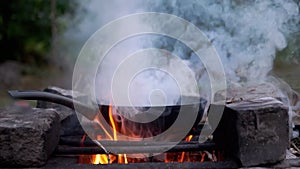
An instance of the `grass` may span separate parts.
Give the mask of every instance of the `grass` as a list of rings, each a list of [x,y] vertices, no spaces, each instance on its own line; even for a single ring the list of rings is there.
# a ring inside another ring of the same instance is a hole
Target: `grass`
[[[288,83],[294,90],[300,93],[300,64],[295,62],[290,63],[286,61],[284,61],[280,59],[276,59],[274,63],[274,65],[273,72],[278,76]]]

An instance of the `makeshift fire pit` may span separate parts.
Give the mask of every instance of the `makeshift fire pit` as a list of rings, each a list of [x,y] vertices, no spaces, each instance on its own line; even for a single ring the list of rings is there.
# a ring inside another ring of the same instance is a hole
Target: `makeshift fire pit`
[[[217,129],[213,135],[213,139],[209,139],[203,143],[199,143],[199,133],[205,129],[202,124],[198,122],[194,124],[187,136],[180,142],[176,144],[169,142],[151,142],[135,140],[123,141],[116,138],[112,132],[112,140],[102,141],[105,146],[101,147],[88,137],[80,126],[75,113],[72,109],[53,103],[42,101],[38,101],[38,105],[39,109],[34,109],[21,107],[13,109],[8,109],[0,111],[0,148],[0,166],[11,167],[17,166],[51,168],[83,168],[134,168],[235,168],[241,166],[257,166],[261,165],[268,166],[296,166],[295,162],[290,163],[285,160],[286,152],[289,143],[288,124],[288,117],[287,108],[277,96],[271,95],[262,97],[255,94],[255,99],[251,98],[247,100],[229,100],[224,112],[222,119]],[[54,114],[56,118],[48,118],[47,127],[42,128],[38,125],[31,126],[32,130],[26,129],[34,122],[38,124],[44,124],[44,122],[38,121],[34,118],[48,117],[42,114]],[[67,91],[56,88],[47,88],[47,92],[55,93],[70,98],[71,94]],[[118,122],[110,116],[110,107],[105,107],[108,111],[106,121],[117,131]],[[31,131],[30,137],[34,137],[36,141],[31,143],[29,138],[21,138],[26,136],[17,133]],[[112,147],[117,147],[118,152],[110,153],[104,147],[108,145]],[[18,156],[14,156],[14,154],[27,154],[31,152],[31,159]],[[218,112],[218,105],[210,105],[210,109]],[[32,119],[29,118],[23,119],[27,115],[32,115]],[[17,138],[22,140],[22,144],[13,138]],[[133,158],[129,154],[133,154],[140,158]],[[39,111],[38,115],[31,114],[29,113]],[[149,156],[141,156],[141,154],[149,154]],[[106,165],[91,165],[93,164],[108,164]],[[32,97],[24,98],[22,99],[33,99]],[[174,145],[170,150],[169,145]],[[73,98],[85,96],[73,96]],[[140,134],[137,138],[144,136]],[[162,154],[155,153],[166,152]],[[39,135],[34,133],[42,133]],[[39,98],[41,100],[47,99]],[[33,145],[37,144],[41,146]]]

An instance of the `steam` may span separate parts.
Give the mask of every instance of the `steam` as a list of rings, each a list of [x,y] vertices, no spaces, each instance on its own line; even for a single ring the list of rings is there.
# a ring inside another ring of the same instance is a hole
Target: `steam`
[[[89,4],[84,4],[88,12],[86,17],[77,28],[77,33],[75,34],[73,29],[66,33],[66,35],[72,35],[73,40],[83,42],[94,32],[102,26],[112,20],[125,15],[140,12],[162,12],[176,15],[189,21],[198,27],[204,32],[216,49],[219,54],[224,67],[227,79],[230,85],[240,85],[255,82],[265,82],[273,66],[273,62],[277,51],[284,49],[287,45],[286,39],[296,30],[299,25],[300,16],[299,13],[299,4],[292,0],[256,1],[218,1],[220,0],[208,1],[191,0],[185,1],[180,0],[164,1],[153,1],[149,0],[141,2],[136,0],[130,1],[121,1],[113,0],[108,3],[103,1],[91,0]],[[127,56],[138,50],[151,47],[155,47],[168,50],[174,55],[181,57],[184,63],[188,65],[193,71],[194,76],[198,81],[201,96],[210,97],[210,90],[209,79],[205,68],[193,51],[192,51],[182,43],[168,37],[145,35],[130,38],[114,47],[103,62],[96,80],[96,93],[99,94],[99,101],[106,103],[110,98],[110,91],[108,88],[113,74],[119,63]],[[168,74],[153,71],[138,75],[130,88],[134,104],[139,105],[149,105],[149,91],[160,90],[167,94],[167,98],[162,98],[160,94],[155,101],[163,100],[168,104],[176,104],[179,98],[178,89],[174,83],[174,79],[170,78]],[[145,62],[155,62],[159,65],[162,61],[166,63],[174,63],[170,56],[166,56],[165,60],[146,60]],[[138,26],[138,23],[124,25],[121,29],[130,29],[135,26]],[[156,25],[160,26],[162,21],[157,21]],[[191,95],[196,94],[194,92],[186,92]],[[140,64],[138,61],[131,64]]]

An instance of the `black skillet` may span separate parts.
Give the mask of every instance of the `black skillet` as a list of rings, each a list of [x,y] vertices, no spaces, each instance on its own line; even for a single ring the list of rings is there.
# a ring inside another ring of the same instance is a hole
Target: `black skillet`
[[[198,124],[202,117],[206,103],[206,99],[201,98],[196,101],[186,104],[179,105],[153,106],[149,106],[133,107],[141,112],[151,109],[163,110],[159,117],[154,120],[150,122],[144,123],[137,122],[129,120],[122,121],[125,125],[132,126],[135,128],[132,132],[137,135],[147,137],[147,135],[140,135],[141,131],[146,130],[150,130],[152,137],[163,132],[169,128],[176,120],[180,111],[184,110],[185,113],[196,112],[197,114],[193,126],[194,127]],[[80,102],[64,96],[43,91],[24,91],[12,90],[8,92],[12,98],[16,99],[31,100],[39,100],[51,102],[63,105],[68,107],[72,109],[78,108],[80,109],[79,113],[84,116],[89,120],[93,120],[100,110],[102,115],[109,125],[109,105],[102,105],[98,104],[99,110],[95,110],[91,108],[91,107]],[[120,106],[122,107],[117,107],[117,110],[122,111],[123,109],[132,108],[132,107]],[[195,100],[195,98],[191,97],[184,97],[184,99]],[[119,121],[116,125],[121,125]],[[120,115],[119,119],[120,118],[125,118]]]

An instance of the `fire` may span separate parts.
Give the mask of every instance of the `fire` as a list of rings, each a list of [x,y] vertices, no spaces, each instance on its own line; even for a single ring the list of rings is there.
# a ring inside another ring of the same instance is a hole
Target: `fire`
[[[108,164],[108,158],[106,154],[95,154],[97,155],[92,155],[91,158],[91,163],[94,164]],[[97,136],[97,139],[101,139],[101,136]]]
[[[112,105],[109,105],[109,119],[111,124],[113,128],[113,140],[115,141],[119,140],[117,138],[117,130],[115,122],[113,116]],[[127,159],[126,154],[122,154],[124,155],[118,155],[118,163],[123,163],[127,164],[128,163]]]
[[[126,154],[120,154],[116,155],[110,154],[106,154],[84,155],[80,155],[78,163],[101,164],[105,164],[116,163],[123,164],[154,161],[159,162],[193,162],[216,161],[221,161],[223,160],[221,151],[214,151],[214,150],[210,152],[206,151],[192,152],[182,152],[164,153],[164,156],[153,157],[149,158],[128,158]],[[135,134],[130,131],[126,131],[128,130],[124,124],[118,122],[116,117],[114,111],[116,111],[112,105],[109,105],[108,110],[108,119],[112,129],[110,130],[104,127],[100,120],[98,115],[94,120],[104,131],[105,135],[98,135],[96,139],[98,140],[105,139],[113,141],[121,140],[116,133],[121,131],[133,136]],[[193,136],[189,134],[183,141],[189,142],[192,140]],[[84,142],[87,136],[85,135],[81,139],[82,145],[80,146],[84,146]],[[134,140],[137,141],[139,140]]]
[[[112,107],[113,106],[109,105],[109,119],[111,124],[113,128],[113,140],[116,141],[117,139],[117,134],[116,127],[113,116],[112,111]]]
[[[185,154],[185,152],[182,152],[181,158],[179,162],[184,162]],[[193,136],[191,135],[190,135],[184,140],[188,141],[192,141],[191,140]]]
[[[92,163],[95,164],[108,164],[108,159],[106,155],[100,154],[95,154],[97,155],[93,155],[92,158]]]
[[[112,155],[96,154],[97,155],[92,155],[92,164],[108,164],[109,162],[108,158],[111,158],[111,162],[115,160],[116,158],[118,163],[128,164],[128,162],[126,154],[121,154],[117,155],[117,159],[116,157]],[[116,125],[113,115],[113,106],[111,105],[109,105],[109,120],[113,130],[113,136],[110,135],[108,131],[105,130],[101,124],[102,123],[99,123],[104,130],[110,140],[116,141],[118,140],[117,135],[117,130],[118,132]],[[101,139],[101,135],[100,137],[99,135],[97,139]]]

